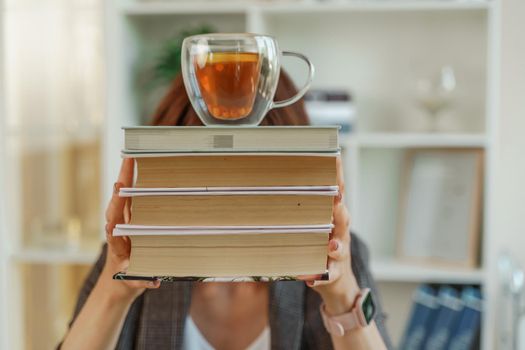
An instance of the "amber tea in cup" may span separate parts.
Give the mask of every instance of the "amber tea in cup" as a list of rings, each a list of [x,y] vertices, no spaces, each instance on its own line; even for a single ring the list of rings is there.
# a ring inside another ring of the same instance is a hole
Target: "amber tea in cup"
[[[304,94],[310,85],[314,72],[314,68],[310,61],[302,54],[289,51],[281,51],[276,40],[271,36],[243,33],[215,33],[187,37],[183,42],[182,53],[182,72],[187,93],[194,110],[205,125],[237,126],[242,125],[249,126],[258,125],[270,109],[287,106],[299,100]],[[306,62],[308,69],[308,77],[305,85],[293,96],[283,101],[273,101],[279,78],[281,63],[281,58],[286,55],[299,58]]]
[[[256,91],[260,72],[260,59],[258,53],[242,52],[209,52],[203,60],[199,56],[195,56],[195,69],[196,79],[200,87],[203,99],[213,117],[220,119],[230,120],[234,120],[246,117],[251,113],[256,95]]]

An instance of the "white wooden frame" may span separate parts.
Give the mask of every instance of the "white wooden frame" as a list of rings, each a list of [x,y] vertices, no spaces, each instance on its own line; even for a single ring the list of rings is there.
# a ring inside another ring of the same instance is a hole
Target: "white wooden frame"
[[[0,245],[0,310],[8,310],[8,252],[9,254],[6,221],[5,203],[7,199],[5,193],[5,185],[4,170],[6,163],[5,149],[6,143],[4,125],[3,121],[5,117],[6,110],[4,105],[5,101],[4,79],[4,73],[5,69],[4,62],[5,45],[4,40],[4,28],[3,25],[0,29],[0,117],[2,121],[0,124],[0,139],[2,143],[0,146],[0,191],[2,194],[2,199],[0,202],[0,242],[3,242]],[[0,312],[0,348],[5,349],[9,349],[8,321],[7,312]],[[2,8],[0,15],[3,21],[4,14],[3,10],[5,2],[0,0],[0,8]]]
[[[414,282],[467,283],[482,284],[488,302],[483,321],[483,349],[491,349],[494,342],[494,326],[492,297],[496,288],[494,280],[488,275],[487,266],[494,261],[495,252],[491,250],[489,242],[493,233],[492,226],[491,192],[494,185],[494,172],[497,138],[498,88],[499,70],[500,0],[476,1],[441,1],[437,0],[382,2],[357,0],[346,2],[308,2],[303,3],[291,2],[272,3],[255,1],[238,3],[222,2],[206,3],[205,7],[198,3],[190,2],[124,1],[108,1],[108,23],[113,23],[108,32],[108,116],[105,141],[105,184],[105,198],[110,197],[112,180],[118,170],[118,153],[122,143],[107,130],[117,130],[121,125],[133,123],[130,111],[125,103],[125,84],[129,81],[122,64],[135,54],[127,44],[133,40],[127,20],[130,16],[152,16],[164,14],[196,15],[233,13],[243,15],[246,22],[246,31],[265,33],[267,28],[266,15],[279,14],[315,13],[323,16],[344,13],[381,11],[391,13],[407,11],[460,11],[481,10],[487,13],[486,111],[484,135],[466,134],[443,134],[439,135],[419,134],[355,134],[342,140],[342,145],[345,149],[347,190],[346,200],[353,217],[353,227],[359,229],[362,225],[359,204],[366,195],[359,190],[360,178],[358,168],[364,151],[375,149],[403,149],[417,147],[448,147],[483,148],[485,152],[484,179],[484,222],[482,262],[482,268],[454,272],[379,259],[372,261],[373,274],[380,280],[392,283]]]
[[[468,149],[463,148],[441,149],[416,148],[409,150],[406,154],[400,195],[398,231],[396,237],[397,242],[396,247],[396,255],[399,259],[430,266],[434,265],[438,267],[460,268],[475,268],[479,263],[480,251],[479,253],[480,240],[481,208],[484,159],[484,151],[478,148]],[[474,177],[469,181],[474,185],[473,194],[469,199],[470,204],[469,213],[469,231],[464,233],[468,236],[467,250],[463,261],[448,262],[438,258],[430,257],[422,257],[418,258],[411,256],[406,256],[403,250],[404,241],[406,238],[406,217],[409,191],[411,191],[413,171],[417,157],[419,152],[428,154],[429,153],[463,154],[467,153],[475,158],[474,169]]]

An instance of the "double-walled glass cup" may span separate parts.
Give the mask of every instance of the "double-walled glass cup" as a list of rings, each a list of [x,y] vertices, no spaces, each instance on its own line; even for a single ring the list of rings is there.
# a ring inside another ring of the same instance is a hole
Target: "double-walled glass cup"
[[[270,36],[244,33],[220,33],[191,36],[183,40],[182,53],[182,71],[186,90],[193,107],[200,118],[205,125],[244,125],[249,126],[258,125],[270,109],[288,106],[296,102],[304,95],[311,83],[314,73],[314,67],[307,57],[299,53],[288,51],[280,51],[277,41]],[[273,101],[279,78],[282,55],[294,56],[304,60],[308,66],[308,76],[306,84],[291,98],[281,101]]]

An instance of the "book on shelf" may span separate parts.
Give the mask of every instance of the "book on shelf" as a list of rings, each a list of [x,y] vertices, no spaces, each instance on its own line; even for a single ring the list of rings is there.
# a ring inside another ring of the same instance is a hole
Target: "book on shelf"
[[[421,285],[416,290],[413,297],[413,303],[412,308],[406,328],[400,344],[400,349],[411,350],[417,350],[424,349],[425,342],[435,321],[435,316],[439,306],[437,302],[437,294],[435,289],[428,285]]]
[[[307,275],[312,279],[327,279],[327,247],[331,225],[333,201],[338,192],[336,168],[336,158],[339,153],[338,127],[125,127],[125,147],[122,152],[123,157],[133,157],[136,162],[136,177],[133,187],[120,189],[120,197],[131,197],[131,219],[129,223],[115,227],[113,234],[128,236],[131,241],[130,269],[114,276],[115,279],[160,279],[164,281],[195,280],[254,280],[258,281],[291,280]]]
[[[305,96],[305,108],[308,113],[310,123],[317,126],[324,125],[339,125],[342,133],[348,133],[353,131],[356,120],[356,110],[353,102],[352,97],[348,91],[339,89],[334,89],[328,90],[324,89],[320,90],[308,90]]]
[[[318,275],[318,280],[326,276],[327,245],[332,225],[310,225],[262,227],[252,226],[220,226],[206,227],[184,226],[141,226],[125,224],[117,225],[113,233],[116,236],[128,236],[131,241],[131,253],[129,267],[125,274],[120,274],[115,278],[128,279],[149,279],[156,277],[166,280],[173,280],[224,279],[226,275],[235,280],[242,280],[248,276],[259,276],[254,280],[263,280],[294,279],[301,275]]]
[[[418,287],[414,296],[412,311],[408,321],[406,330],[400,345],[400,349],[413,350],[427,349],[446,350],[471,350],[479,348],[479,335],[482,312],[482,299],[479,287],[463,286],[452,287],[445,285],[435,287],[427,285],[423,285]]]
[[[321,126],[317,127],[307,126],[224,127],[176,126],[142,126],[140,127],[124,127],[125,137],[125,143],[124,154],[135,154],[155,152],[231,152],[334,152],[339,151],[338,136],[339,126]]]
[[[435,320],[427,339],[425,346],[429,349],[444,350],[448,350],[448,342],[450,341],[452,333],[455,331],[459,320],[459,316],[463,308],[463,302],[459,296],[459,292],[455,288],[448,286],[441,286],[438,293],[437,302],[439,306],[435,315]]]
[[[476,287],[466,287],[461,291],[461,296],[464,306],[457,323],[455,329],[451,334],[451,338],[446,349],[454,350],[471,349],[478,349],[479,335],[480,331],[481,321],[483,302],[480,289]]]

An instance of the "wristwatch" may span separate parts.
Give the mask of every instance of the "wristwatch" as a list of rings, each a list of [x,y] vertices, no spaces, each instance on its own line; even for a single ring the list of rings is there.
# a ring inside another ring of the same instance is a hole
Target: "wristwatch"
[[[343,336],[345,332],[353,329],[365,327],[370,324],[374,317],[376,312],[376,309],[370,289],[366,288],[361,290],[357,296],[352,308],[349,312],[341,315],[333,316],[329,316],[326,312],[324,303],[321,304],[320,311],[323,321],[325,327],[330,334],[338,336]]]

